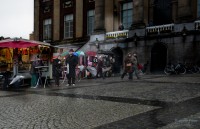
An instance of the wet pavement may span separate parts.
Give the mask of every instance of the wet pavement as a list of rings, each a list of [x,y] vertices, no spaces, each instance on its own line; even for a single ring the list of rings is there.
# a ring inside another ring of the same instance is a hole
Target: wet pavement
[[[51,87],[32,89],[33,88],[14,89],[7,91],[0,91],[0,128],[4,129],[83,129],[200,129],[200,74],[190,74],[186,75],[177,75],[173,76],[157,75],[143,75],[139,81],[135,78],[131,80],[126,79],[122,80],[118,77],[112,77],[104,79],[85,79],[78,82],[75,87],[66,87],[64,83],[59,87],[54,87],[52,83]]]

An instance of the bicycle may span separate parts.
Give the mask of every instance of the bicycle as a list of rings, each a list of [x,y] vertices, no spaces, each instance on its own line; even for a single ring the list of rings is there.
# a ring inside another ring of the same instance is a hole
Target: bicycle
[[[185,74],[186,72],[186,70],[183,64],[179,63],[177,65],[171,64],[169,64],[165,67],[164,72],[166,75],[177,74]]]

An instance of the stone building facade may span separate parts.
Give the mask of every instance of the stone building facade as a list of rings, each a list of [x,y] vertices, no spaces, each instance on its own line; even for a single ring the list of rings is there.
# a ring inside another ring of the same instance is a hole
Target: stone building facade
[[[151,72],[162,71],[167,63],[187,62],[200,65],[200,35],[199,31],[200,22],[198,19],[200,15],[200,0],[34,0],[34,39],[44,41],[50,42],[54,45],[63,46],[68,48],[73,47],[85,51],[89,50],[96,51],[111,51],[115,54],[116,64],[119,70],[122,67],[124,58],[128,52],[136,52],[140,63],[144,64],[148,62],[148,71]],[[119,30],[119,26],[121,23],[125,26],[123,30]]]

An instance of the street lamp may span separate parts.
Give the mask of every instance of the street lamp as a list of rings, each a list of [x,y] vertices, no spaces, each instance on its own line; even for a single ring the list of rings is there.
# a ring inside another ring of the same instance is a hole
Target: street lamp
[[[184,25],[182,32],[183,42],[185,42],[187,34],[187,30],[185,26]]]
[[[139,43],[137,43],[139,38],[136,33],[135,33],[133,37],[133,41],[134,41],[136,48],[138,44]]]
[[[99,45],[99,41],[97,37],[95,43],[97,50],[98,51],[100,47]]]

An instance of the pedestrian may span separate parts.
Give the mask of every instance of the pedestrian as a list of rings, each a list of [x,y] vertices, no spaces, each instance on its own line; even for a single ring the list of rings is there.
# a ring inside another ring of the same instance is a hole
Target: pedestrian
[[[58,87],[59,87],[59,83],[61,74],[62,74],[61,67],[61,59],[60,61],[61,57],[59,54],[56,59],[53,60],[53,77],[55,81],[55,85]]]
[[[124,27],[122,23],[121,23],[118,28],[120,31],[125,29],[124,28]]]
[[[2,74],[4,78],[4,80],[2,89],[4,90],[8,88],[10,81],[9,79],[11,78],[11,73],[9,68],[3,73]]]
[[[70,86],[72,83],[72,86],[75,86],[75,81],[76,71],[76,67],[78,63],[78,57],[73,54],[75,52],[73,51],[75,50],[71,49],[70,48],[69,55],[66,60],[66,66],[68,67],[67,70],[68,68],[67,74],[68,82],[67,86]]]
[[[133,69],[133,64],[132,55],[133,54],[129,53],[128,54],[124,61],[124,71],[122,75],[121,74],[121,78],[122,80],[127,73],[129,74],[129,80],[132,80],[132,74],[133,70],[132,67]]]
[[[132,65],[133,69],[133,70],[135,74],[135,76],[138,78],[136,79],[140,79],[140,78],[138,74],[138,66],[139,62],[138,64],[138,58],[136,53],[134,53],[132,58],[133,62],[133,67]]]
[[[98,60],[97,68],[97,72],[96,77],[97,79],[99,74],[101,78],[102,77],[104,80],[105,78],[103,71],[103,58],[100,56]]]
[[[31,78],[31,86],[32,88],[36,86],[38,78],[38,73],[36,72],[36,68],[34,67],[37,67],[37,60],[36,57],[34,61],[32,61],[31,66],[30,73],[32,77]]]
[[[41,80],[37,80],[39,79],[39,75],[40,77],[42,73],[41,74],[37,68],[36,70],[36,67],[41,66],[43,66],[42,60],[40,59],[39,55],[37,55],[34,60],[31,64],[31,66],[30,73],[32,77],[31,80],[31,88],[37,88],[40,82],[41,83],[42,83]]]

